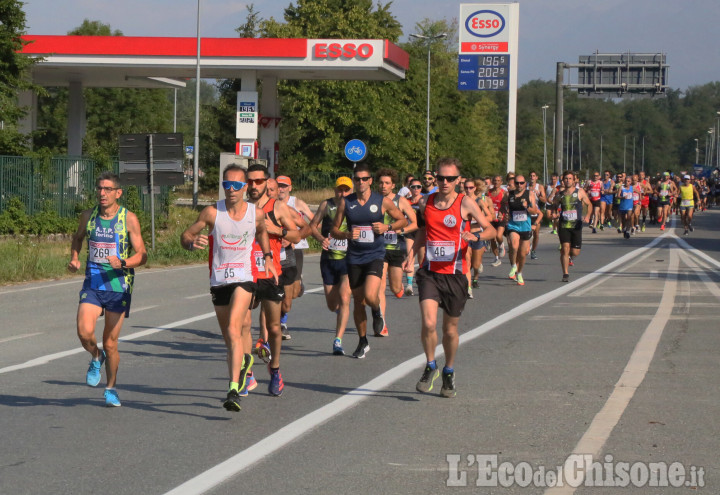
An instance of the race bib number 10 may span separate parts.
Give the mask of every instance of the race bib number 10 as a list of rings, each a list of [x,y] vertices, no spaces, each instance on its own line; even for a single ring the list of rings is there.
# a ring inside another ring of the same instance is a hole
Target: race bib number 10
[[[357,226],[353,228],[360,232],[360,236],[356,240],[356,242],[363,243],[373,243],[375,240],[374,233],[371,226]]]

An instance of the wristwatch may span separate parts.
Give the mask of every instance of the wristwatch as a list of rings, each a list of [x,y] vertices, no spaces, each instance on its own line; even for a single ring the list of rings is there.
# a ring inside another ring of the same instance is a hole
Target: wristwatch
[[[283,238],[287,235],[288,231],[287,228],[282,228],[281,234],[281,238],[282,236]]]
[[[120,259],[121,268],[126,268],[126,260],[124,259]]]
[[[268,252],[263,254],[263,258],[267,258],[269,256],[272,260],[273,258],[273,254],[272,252]]]

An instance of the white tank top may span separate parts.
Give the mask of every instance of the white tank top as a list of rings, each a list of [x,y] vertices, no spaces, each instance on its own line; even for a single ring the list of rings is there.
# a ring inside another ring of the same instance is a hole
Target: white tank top
[[[247,209],[243,218],[238,221],[232,220],[226,210],[225,199],[216,203],[217,212],[214,227],[209,236],[210,242],[210,285],[214,286],[253,281],[252,268],[252,248],[256,230],[256,210],[254,204],[247,203]]]
[[[296,196],[289,196],[288,198],[287,205],[292,208],[296,211],[302,216],[304,215],[298,211],[295,207],[296,203]],[[302,239],[300,242],[294,245],[294,249],[308,249],[309,245],[307,239]]]

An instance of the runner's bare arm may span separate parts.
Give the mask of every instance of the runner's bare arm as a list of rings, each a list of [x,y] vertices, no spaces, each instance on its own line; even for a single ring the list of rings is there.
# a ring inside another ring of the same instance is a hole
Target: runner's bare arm
[[[335,220],[331,229],[330,235],[334,238],[340,240],[345,239],[347,240],[352,239],[352,232],[342,232],[339,230],[343,220],[345,219],[345,208],[346,202],[344,198],[337,205],[338,208],[336,213]]]
[[[592,204],[588,196],[583,190],[579,191],[579,196],[583,204],[587,209],[587,213],[583,221],[588,224],[592,215],[593,209]]]
[[[529,196],[530,200],[527,210],[532,215],[539,215],[540,211],[538,207],[537,206],[537,200],[536,196],[534,192],[530,192]]]
[[[93,210],[86,210],[81,213],[78,228],[73,235],[71,243],[71,258],[67,266],[68,270],[72,273],[76,272],[81,267],[81,263],[79,260],[79,254],[82,249],[82,244],[86,234],[87,223]]]
[[[407,218],[408,224],[407,226],[402,228],[405,234],[414,232],[418,230],[417,223],[417,216],[409,201],[405,197],[400,197],[399,202],[399,209],[405,216]]]
[[[313,220],[314,216],[306,202],[296,197],[295,208],[297,210],[307,219],[307,223]]]
[[[200,213],[196,222],[183,232],[181,236],[181,244],[183,248],[187,250],[204,249],[208,244],[208,236],[200,234],[206,226],[210,232],[213,229],[217,211],[215,205],[211,205],[205,207]]]
[[[484,213],[480,209],[477,203],[464,195],[461,205],[461,213],[462,217],[474,222],[478,225],[469,232],[463,232],[463,238],[467,241],[474,241],[478,239],[477,234],[479,234],[479,240],[487,240],[496,238],[496,231]]]
[[[128,234],[130,239],[130,243],[134,251],[133,255],[126,259],[126,268],[134,268],[143,265],[147,262],[147,252],[142,238],[141,227],[137,217],[134,213],[127,211],[126,223]],[[122,267],[119,258],[112,256],[108,256],[108,261],[114,268],[118,269]]]
[[[296,217],[293,210],[284,203],[280,201],[276,201],[274,207],[275,216],[282,227],[275,226],[272,222],[266,221],[266,228],[269,234],[272,234],[282,236],[283,240],[287,241],[290,243],[298,243],[303,238],[296,222]],[[287,230],[286,231],[283,237],[283,229]]]
[[[383,213],[388,213],[395,221],[389,225],[382,222],[376,222],[372,224],[373,230],[375,234],[382,234],[391,230],[396,231],[408,225],[408,223],[405,217],[398,207],[397,208],[391,199],[387,197],[383,197],[382,208]]]
[[[266,255],[268,254],[272,255],[267,228],[266,229],[265,212],[260,208],[256,208],[256,227],[255,238],[262,251],[265,263],[264,264],[266,274],[271,273],[276,283],[278,283],[279,277],[275,268],[275,264],[271,262],[267,262]]]
[[[327,207],[327,200],[323,200],[320,204],[313,217],[311,223],[310,221],[311,234],[316,240],[322,244],[323,249],[327,249],[326,243],[329,247],[329,241],[327,238],[323,237],[320,231],[320,224],[326,213]]]

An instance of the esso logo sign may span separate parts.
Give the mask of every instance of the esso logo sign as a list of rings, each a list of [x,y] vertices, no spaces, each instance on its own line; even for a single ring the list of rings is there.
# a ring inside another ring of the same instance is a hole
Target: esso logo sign
[[[318,43],[314,45],[313,54],[315,58],[326,59],[336,59],[341,57],[350,59],[354,58],[367,59],[372,56],[374,50],[371,44],[365,43],[358,45],[354,43]]]
[[[505,20],[503,16],[497,12],[490,10],[481,10],[470,15],[467,19],[465,24],[467,32],[474,36],[484,38],[493,37],[502,31],[505,26]]]

